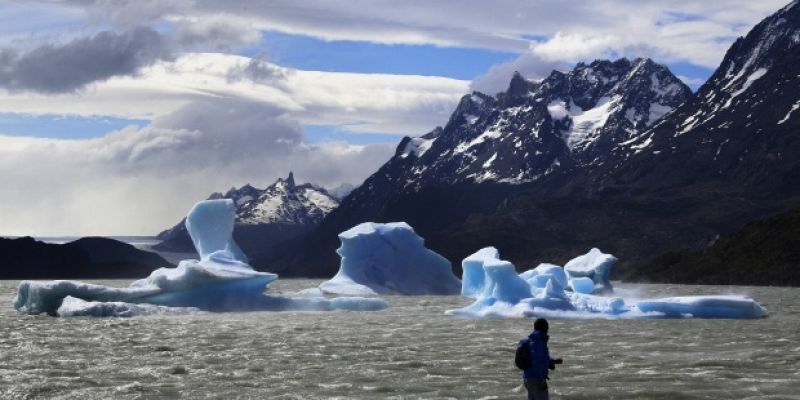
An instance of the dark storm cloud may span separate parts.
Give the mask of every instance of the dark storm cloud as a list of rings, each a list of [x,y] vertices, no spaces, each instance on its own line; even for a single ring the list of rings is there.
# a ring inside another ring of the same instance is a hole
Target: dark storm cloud
[[[147,27],[140,27],[120,33],[104,31],[87,38],[79,38],[62,45],[47,44],[25,52],[9,49],[0,50],[0,87],[13,91],[32,91],[44,93],[56,93],[73,92],[93,82],[106,80],[114,76],[135,74],[140,69],[160,60],[171,59],[174,54],[166,39],[159,32]]]

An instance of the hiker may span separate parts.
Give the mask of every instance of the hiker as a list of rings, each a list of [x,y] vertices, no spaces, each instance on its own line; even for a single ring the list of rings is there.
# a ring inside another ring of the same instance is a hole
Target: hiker
[[[556,364],[563,364],[562,358],[554,359],[550,358],[549,352],[547,344],[549,338],[548,334],[549,326],[547,320],[540,318],[535,321],[533,332],[526,338],[520,341],[518,345],[517,355],[515,361],[518,367],[523,369],[523,381],[528,394],[527,400],[548,400],[549,396],[547,384],[549,370],[554,370]],[[525,352],[526,347],[528,351]]]

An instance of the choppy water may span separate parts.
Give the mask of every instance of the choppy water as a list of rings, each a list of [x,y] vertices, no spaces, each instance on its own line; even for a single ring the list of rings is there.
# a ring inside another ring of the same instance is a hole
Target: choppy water
[[[386,297],[392,307],[381,312],[277,313],[194,314],[174,316],[153,316],[125,319],[56,318],[18,314],[10,305],[17,282],[0,280],[0,399],[52,398],[57,399],[244,398],[277,399],[353,398],[368,399],[385,398],[524,399],[518,371],[513,366],[514,344],[531,329],[532,320],[467,320],[443,316],[443,311],[469,303],[460,297]],[[647,296],[683,294],[748,293],[771,311],[771,318],[759,320],[605,320],[551,321],[551,353],[566,360],[551,377],[551,397],[569,399],[710,399],[747,398],[800,399],[800,289],[778,288],[745,288],[645,285],[625,285]],[[271,290],[288,292],[316,285],[316,280],[278,280]],[[124,286],[127,281],[104,282]]]

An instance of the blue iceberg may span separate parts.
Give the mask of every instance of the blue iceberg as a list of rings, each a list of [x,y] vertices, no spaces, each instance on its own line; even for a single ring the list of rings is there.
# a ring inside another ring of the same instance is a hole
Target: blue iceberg
[[[613,295],[613,289],[608,278],[616,258],[597,249],[572,260],[563,268],[553,264],[541,264],[535,268],[518,275],[513,264],[500,259],[496,249],[484,248],[463,260],[464,274],[462,295],[476,299],[473,303],[460,309],[448,310],[446,314],[472,318],[497,317],[542,317],[560,319],[617,318],[756,318],[768,316],[767,311],[752,299],[742,296],[690,296],[643,300],[626,300]]]
[[[491,260],[499,260],[499,253],[497,249],[493,247],[487,247],[479,250],[473,254],[465,258],[462,262],[462,284],[461,295],[475,298],[481,293],[484,287],[485,277],[484,263]]]
[[[71,281],[23,281],[19,285],[13,306],[22,313],[68,316],[128,316],[164,312],[165,307],[221,312],[228,311],[335,310],[378,310],[387,307],[382,299],[356,297],[333,299],[318,297],[293,297],[271,296],[264,293],[269,283],[278,278],[276,274],[256,271],[248,264],[246,258],[232,238],[235,208],[231,199],[199,201],[187,216],[186,225],[201,260],[182,260],[176,268],[162,268],[154,271],[147,278],[136,281],[126,288],[118,288]]]
[[[333,278],[319,285],[320,291],[330,294],[369,296],[380,294],[407,295],[451,295],[460,293],[462,286],[461,281],[453,274],[450,262],[445,258],[424,246],[424,240],[407,224],[403,222],[387,223],[383,224],[367,222],[358,225],[340,234],[341,246],[337,251],[341,258],[340,269]]]
[[[610,293],[614,291],[610,281],[610,273],[613,266],[618,259],[612,255],[603,253],[598,248],[592,248],[588,253],[571,260],[564,265],[564,270],[571,279],[585,277],[591,279],[594,283],[593,293]]]

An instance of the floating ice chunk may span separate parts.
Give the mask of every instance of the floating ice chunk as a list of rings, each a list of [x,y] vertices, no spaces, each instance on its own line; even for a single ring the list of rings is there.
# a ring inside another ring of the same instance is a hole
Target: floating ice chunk
[[[591,278],[585,277],[576,277],[578,278],[573,278],[569,280],[569,285],[574,292],[585,294],[591,294],[594,289],[594,282]]]
[[[643,312],[659,312],[668,317],[722,318],[731,318],[735,319],[764,317],[769,315],[765,309],[752,299],[742,296],[684,296],[640,301],[635,306]]]
[[[378,294],[374,290],[367,286],[352,281],[349,277],[344,275],[340,276],[338,274],[333,278],[321,284],[317,289],[323,294],[327,293],[334,294],[352,296],[377,296]]]
[[[570,260],[563,268],[571,278],[587,277],[592,279],[595,284],[594,291],[598,293],[608,292],[612,292],[613,288],[610,282],[610,271],[618,259],[612,255],[603,253],[598,248],[593,248],[588,253]]]
[[[529,279],[527,281],[532,287],[537,288],[545,288],[547,284],[553,277],[549,274],[544,274],[540,275],[534,275]]]
[[[254,271],[248,265],[231,267],[212,261],[182,260],[176,268],[161,268],[153,271],[149,277],[132,282],[131,287],[138,288],[157,288],[164,292],[171,292],[190,289],[211,284],[217,284],[227,282],[238,282],[246,280],[256,280],[260,286],[259,293],[263,292],[267,284],[277,279],[277,274]]]
[[[387,294],[416,295],[432,294],[445,295],[458,294],[461,289],[461,282],[452,272],[449,260],[424,247],[424,241],[408,224],[401,222],[383,224],[367,222],[358,225],[340,234],[341,246],[337,251],[341,258],[340,269],[332,279],[319,285],[324,293],[368,295],[366,288],[374,293]]]
[[[17,293],[13,301],[15,309],[23,313],[35,315],[43,313],[54,315],[64,299],[69,296],[91,301],[121,301],[125,302],[159,292],[158,288],[148,287],[126,288],[114,288],[100,285],[61,280],[55,281],[22,281],[18,286]]]
[[[547,282],[544,289],[544,297],[551,298],[567,298],[566,294],[563,288],[555,279],[551,278]]]
[[[224,262],[237,261],[247,264],[247,258],[233,239],[233,232],[236,208],[232,199],[218,199],[198,202],[189,212],[185,223],[187,230],[200,257],[203,261],[217,251],[228,251],[232,256],[219,260]]]
[[[532,288],[544,289],[551,280],[560,288],[563,289],[568,287],[568,283],[567,276],[563,269],[559,266],[552,264],[543,263],[533,269],[524,272],[519,276],[526,280]]]
[[[461,295],[469,297],[476,297],[484,290],[485,278],[484,263],[488,260],[495,260],[499,259],[499,253],[497,249],[493,247],[487,247],[479,250],[466,258],[462,261],[462,288]]]
[[[253,270],[247,263],[243,254],[231,237],[234,217],[232,200],[206,200],[197,204],[187,216],[186,225],[201,257],[201,260],[184,260],[175,268],[162,268],[155,271],[148,277],[134,282],[127,288],[119,288],[68,281],[56,281],[46,282],[24,281],[20,283],[14,302],[15,308],[21,312],[31,314],[47,313],[51,315],[74,316],[130,316],[164,311],[169,308],[183,308],[190,307],[207,311],[358,310],[377,310],[387,307],[382,299],[367,299],[358,297],[329,299],[318,296],[292,297],[270,296],[264,293],[269,283],[277,279],[277,275]]]
[[[607,297],[576,293],[572,293],[569,297],[576,310],[588,313],[605,315],[610,316],[616,316],[625,313],[630,313],[630,309],[625,303],[623,299],[618,297]]]
[[[137,304],[121,302],[107,302],[85,301],[68,295],[62,302],[60,306],[57,310],[57,315],[61,317],[76,317],[80,316],[101,317],[129,317],[156,314],[190,313],[188,312],[199,311],[194,308],[182,308],[170,307],[147,304]]]
[[[494,259],[484,261],[484,267],[486,276],[485,295],[499,301],[515,303],[522,299],[532,297],[531,289],[530,285],[517,274],[514,265],[507,261]]]
[[[552,264],[540,264],[535,270],[542,274],[547,274],[551,275],[557,284],[562,288],[568,287],[568,279],[567,275],[565,271],[562,267]]]

